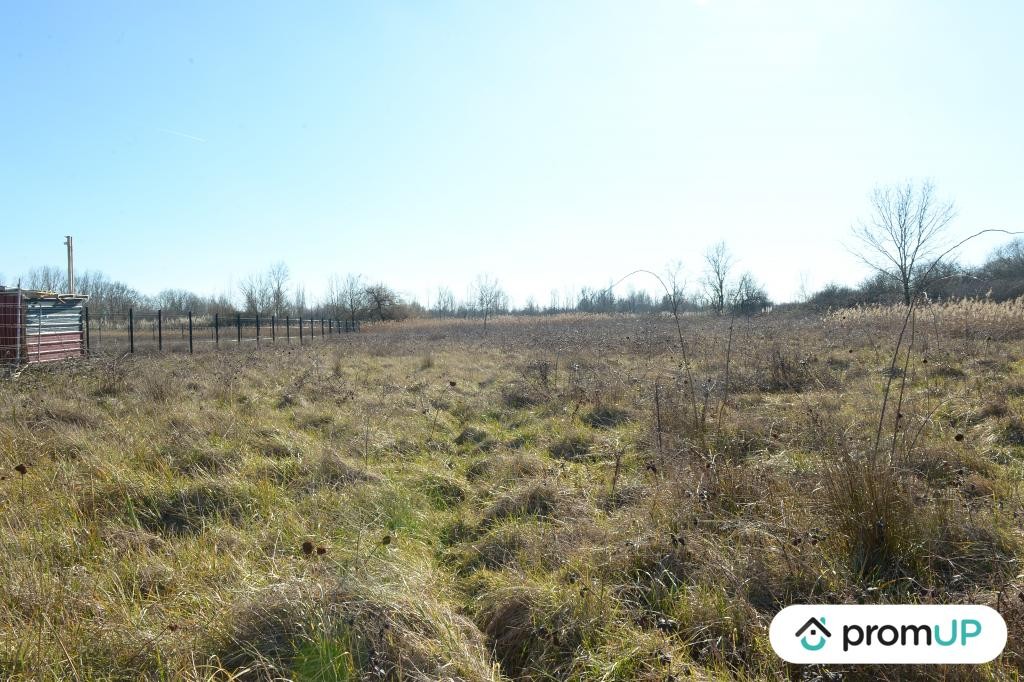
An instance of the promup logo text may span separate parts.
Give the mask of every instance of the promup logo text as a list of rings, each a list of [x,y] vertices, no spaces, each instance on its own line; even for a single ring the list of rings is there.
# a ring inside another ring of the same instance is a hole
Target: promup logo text
[[[784,608],[772,621],[769,634],[772,647],[780,657],[792,663],[930,663],[939,664],[988,662],[999,655],[1006,643],[1007,634],[1005,622],[996,611],[986,606],[968,605],[797,605]]]

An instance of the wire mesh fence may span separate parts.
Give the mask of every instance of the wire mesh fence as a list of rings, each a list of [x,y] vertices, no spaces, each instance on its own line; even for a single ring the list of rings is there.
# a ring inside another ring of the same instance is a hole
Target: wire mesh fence
[[[191,353],[230,348],[253,348],[265,345],[302,345],[327,341],[340,335],[359,331],[359,321],[322,317],[292,316],[244,316],[240,314],[169,314],[162,311],[137,311],[130,309],[124,313],[93,314],[86,308],[84,313],[85,345],[88,353],[183,352]]]

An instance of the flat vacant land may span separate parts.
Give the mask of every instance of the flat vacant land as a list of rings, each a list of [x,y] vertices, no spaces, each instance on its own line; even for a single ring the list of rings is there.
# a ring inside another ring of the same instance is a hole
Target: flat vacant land
[[[966,305],[923,308],[903,332],[902,353],[892,362],[903,319],[899,309],[870,309],[817,317],[681,318],[573,317],[465,322],[410,322],[353,333],[328,346],[105,358],[27,370],[0,385],[0,677],[17,679],[393,679],[397,680],[1016,679],[1024,661],[1024,581],[1021,577],[1024,452],[1024,316],[1015,305]],[[768,646],[767,625],[781,606],[813,602],[985,603],[1001,611],[1011,635],[1003,657],[983,667],[810,669],[782,664]]]

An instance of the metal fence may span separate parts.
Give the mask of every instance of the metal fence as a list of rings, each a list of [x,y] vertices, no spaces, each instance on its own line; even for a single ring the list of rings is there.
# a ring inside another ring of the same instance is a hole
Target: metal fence
[[[208,350],[271,345],[304,345],[326,341],[339,335],[360,331],[359,321],[320,317],[243,316],[239,314],[167,314],[162,311],[136,311],[130,308],[126,313],[91,315],[87,306],[84,312],[85,346],[88,353],[183,352],[193,353]]]

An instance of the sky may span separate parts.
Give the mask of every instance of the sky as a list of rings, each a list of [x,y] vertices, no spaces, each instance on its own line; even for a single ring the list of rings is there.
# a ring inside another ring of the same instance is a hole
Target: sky
[[[205,294],[233,292],[241,279],[280,260],[314,297],[332,274],[360,273],[426,303],[441,284],[462,296],[477,273],[493,274],[519,305],[531,295],[543,306],[552,292],[605,284],[639,267],[659,271],[678,260],[692,285],[699,279],[704,250],[721,239],[778,301],[834,281],[855,283],[868,273],[849,250],[851,226],[868,213],[868,194],[877,185],[928,178],[959,207],[953,237],[987,228],[1024,229],[1021,164],[1024,158],[1023,3],[950,1],[766,2],[704,1],[226,2],[6,2],[0,12],[0,270],[9,280],[35,265],[64,265],[64,234],[75,238],[76,270],[100,270],[146,293],[185,287]],[[964,261],[978,261],[1003,239],[981,238],[961,251]],[[654,287],[640,277],[621,286]]]

